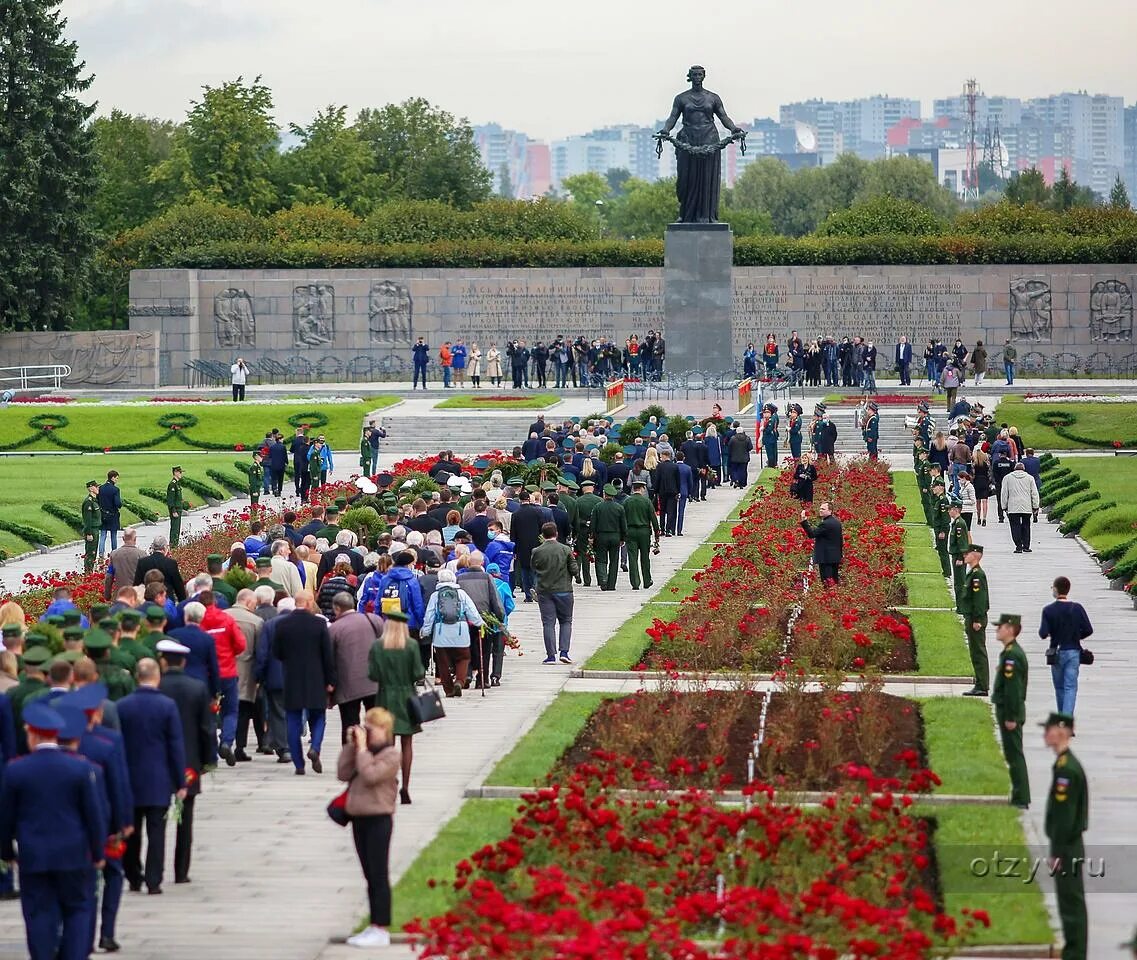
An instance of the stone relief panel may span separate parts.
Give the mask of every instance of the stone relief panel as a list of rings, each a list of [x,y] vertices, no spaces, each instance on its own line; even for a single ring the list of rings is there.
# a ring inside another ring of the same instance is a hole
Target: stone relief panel
[[[1133,299],[1131,290],[1126,283],[1114,279],[1095,283],[1090,291],[1090,321],[1091,337],[1094,342],[1127,342],[1132,340],[1133,326]]]
[[[403,344],[409,345],[412,341],[413,302],[408,287],[398,282],[384,279],[371,281],[368,306],[369,326],[369,340],[372,345]]]
[[[218,347],[236,347],[241,346],[256,347],[256,323],[252,300],[245,289],[231,287],[215,295],[214,306],[214,314],[216,341]]]
[[[152,370],[154,365],[154,346],[157,334],[150,332],[133,333],[109,331],[101,332],[36,335],[27,335],[25,339],[14,341],[20,345],[8,355],[23,353],[28,358],[23,362],[68,364],[71,368],[71,374],[67,379],[67,383],[97,386],[110,386],[145,382],[144,370]]]
[[[1052,314],[1052,295],[1049,283],[1039,279],[1018,278],[1012,280],[1009,287],[1010,303],[1010,330],[1012,340],[1038,343],[1051,341],[1053,325]]]
[[[294,343],[296,347],[315,347],[334,343],[335,335],[335,294],[334,285],[327,283],[311,283],[294,287],[293,293],[293,323]]]

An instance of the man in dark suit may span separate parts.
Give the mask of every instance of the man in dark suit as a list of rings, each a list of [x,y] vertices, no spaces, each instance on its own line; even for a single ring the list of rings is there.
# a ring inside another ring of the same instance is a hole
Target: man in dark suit
[[[57,736],[66,724],[58,712],[45,704],[32,701],[22,712],[30,753],[7,764],[0,789],[0,859],[9,870],[14,866],[18,850],[22,904],[29,955],[33,958],[85,958],[90,954],[94,904],[95,871],[104,865],[107,817],[98,792],[98,773],[86,758],[58,749]]]
[[[523,490],[519,496],[519,506],[511,521],[510,535],[515,545],[515,566],[518,572],[518,581],[524,596],[524,602],[532,602],[535,585],[535,577],[531,562],[532,552],[539,542],[541,528],[546,519],[541,508],[531,503],[529,492]]]
[[[617,452],[612,463],[608,465],[607,473],[609,482],[615,485],[623,491],[629,491],[627,481],[630,471],[630,465],[625,461],[623,452]]]
[[[301,744],[301,735],[306,714],[311,736],[311,746],[307,755],[316,774],[323,772],[320,754],[324,734],[328,696],[335,690],[336,672],[327,622],[313,612],[316,608],[313,592],[306,589],[295,595],[295,612],[273,621],[272,654],[282,663],[284,675],[283,695],[290,752],[298,776],[305,774],[305,760]]]
[[[680,448],[685,462],[691,470],[693,475],[693,482],[690,496],[690,500],[705,500],[707,485],[706,470],[709,460],[705,443],[695,438],[693,432],[688,432],[687,436]]]
[[[910,371],[912,359],[912,347],[906,336],[901,336],[899,342],[896,346],[894,356],[894,362],[900,378],[900,386],[912,385]]]
[[[476,499],[473,504],[475,512],[473,516],[463,524],[464,529],[469,533],[474,544],[479,551],[485,551],[489,542],[488,534],[490,519],[486,514],[487,504],[484,499]]]
[[[194,773],[192,780],[186,784],[186,797],[183,803],[181,819],[177,828],[174,861],[175,884],[188,883],[192,848],[194,804],[196,797],[200,792],[203,768],[217,766],[217,743],[211,711],[211,699],[204,683],[188,675],[185,668],[189,648],[172,639],[159,641],[157,648],[164,671],[159,687],[160,692],[174,701],[180,717],[185,755],[185,769]]]
[[[166,816],[172,794],[182,801],[186,798],[185,775],[186,762],[181,720],[175,702],[159,691],[160,670],[156,661],[145,657],[137,666],[138,689],[116,703],[121,725],[134,803],[134,832],[128,839],[123,864],[126,877],[132,891],[140,891],[144,879],[149,894],[160,894],[164,868]],[[146,824],[147,848],[144,873],[141,861],[142,824]]]
[[[660,512],[664,536],[674,536],[677,528],[678,499],[680,494],[680,477],[678,467],[670,452],[665,451],[661,455],[656,474],[656,484],[655,491],[660,501]]]
[[[282,493],[283,484],[288,461],[289,451],[283,443],[282,434],[274,434],[273,441],[268,446],[268,458],[266,466],[270,476],[270,484],[273,495],[280,497]]]
[[[177,602],[185,601],[186,597],[185,585],[176,561],[170,556],[169,541],[164,536],[157,536],[152,541],[149,555],[139,560],[134,577],[134,586],[142,585],[146,573],[155,568],[162,572],[169,595]]]
[[[107,481],[98,488],[98,501],[101,517],[98,551],[99,557],[103,556],[108,536],[110,541],[110,551],[117,550],[122,503],[121,492],[117,485],[118,471],[112,470],[107,473]]]
[[[314,506],[312,509],[312,519],[306,524],[296,530],[297,542],[302,543],[307,536],[317,536],[318,532],[323,529],[326,525],[323,506]]]
[[[808,520],[808,510],[801,510],[801,526],[807,536],[814,539],[813,562],[819,568],[821,579],[825,582],[839,582],[839,567],[842,559],[843,543],[842,523],[833,515],[830,503],[821,501],[818,506],[818,512],[821,519],[816,526],[811,526]]]
[[[186,621],[185,626],[169,631],[168,636],[187,648],[188,652],[185,667],[186,674],[204,683],[211,700],[217,698],[221,688],[219,666],[216,645],[212,636],[203,629],[201,625],[207,611],[204,605],[195,601],[186,605],[184,612]]]

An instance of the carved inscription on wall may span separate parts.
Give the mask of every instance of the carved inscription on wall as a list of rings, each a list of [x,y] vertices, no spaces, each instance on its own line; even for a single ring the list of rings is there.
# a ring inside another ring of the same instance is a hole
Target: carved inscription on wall
[[[901,334],[920,345],[933,337],[950,342],[959,335],[962,323],[962,297],[960,283],[949,278],[928,277],[909,281],[878,278],[854,279],[806,278],[797,290],[804,295],[804,309],[796,328],[802,331],[812,331],[814,336],[861,336],[878,344],[895,344]]]
[[[789,290],[788,284],[782,280],[742,278],[734,281],[731,317],[732,333],[735,349],[740,352],[750,342],[761,344],[769,332],[774,332],[781,336],[789,321],[787,310]]]

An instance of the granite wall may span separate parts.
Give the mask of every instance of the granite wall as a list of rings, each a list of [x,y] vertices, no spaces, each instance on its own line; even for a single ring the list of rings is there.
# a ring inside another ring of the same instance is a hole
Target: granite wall
[[[159,336],[153,332],[132,329],[128,331],[29,332],[0,334],[0,367],[35,365],[68,364],[72,371],[63,386],[131,388],[153,388],[159,384]],[[35,381],[36,389],[48,389],[52,384],[47,381]]]
[[[435,348],[445,339],[504,344],[511,337],[548,341],[559,334],[623,339],[665,327],[662,268],[580,268],[572,269],[268,270],[142,270],[131,273],[130,328],[134,334],[157,334],[161,344],[161,383],[184,383],[185,364],[194,358],[231,362],[236,355],[305,367],[323,379],[347,378],[352,372],[394,370],[409,364],[411,343],[421,335]],[[1135,265],[956,266],[734,267],[731,334],[736,356],[748,340],[761,341],[772,330],[783,342],[792,329],[804,337],[859,334],[889,348],[902,333],[921,346],[931,336],[1000,345],[1008,336],[1018,343],[1019,353],[1048,358],[1079,356],[1120,360],[1133,356],[1133,297],[1137,276]],[[705,318],[691,317],[692,327],[706,322]]]

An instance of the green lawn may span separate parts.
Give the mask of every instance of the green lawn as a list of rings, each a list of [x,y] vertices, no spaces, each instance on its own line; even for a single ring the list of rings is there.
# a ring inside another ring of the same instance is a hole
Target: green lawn
[[[1110,448],[1114,440],[1132,443],[1137,441],[1137,403],[1031,403],[1019,397],[1005,397],[995,409],[996,421],[1017,427],[1024,441],[1040,453],[1046,450],[1084,449],[1088,447]],[[1073,440],[1059,435],[1053,427],[1040,424],[1036,418],[1044,412],[1051,413],[1059,411],[1073,416],[1076,422],[1064,428],[1081,439]]]
[[[733,542],[733,537],[731,532],[734,527],[739,525],[739,521],[735,520],[726,520],[717,525],[713,531],[707,537],[706,543],[710,544],[725,543],[729,543]]]
[[[660,589],[656,597],[657,601],[678,601],[684,599],[694,593],[696,589],[696,584],[693,578],[697,570],[680,568]]]
[[[135,405],[73,404],[12,405],[0,415],[0,450],[32,435],[40,434],[33,443],[19,449],[42,450],[59,450],[38,427],[28,426],[28,420],[40,414],[66,418],[67,424],[56,428],[52,434],[73,443],[125,450],[165,435],[168,429],[157,424],[159,418],[176,414],[196,418],[196,424],[176,433],[156,446],[174,451],[195,449],[185,441],[185,437],[230,446],[240,443],[250,446],[275,427],[289,437],[294,431],[288,417],[316,412],[328,422],[313,430],[326,435],[335,450],[354,450],[358,448],[363,419],[369,412],[399,402],[399,397],[383,396],[352,404],[308,404],[206,403]]]
[[[924,521],[923,509],[921,499],[914,472],[906,470],[898,471],[892,472],[892,483],[896,501],[899,505],[905,509],[905,521],[920,523]]]
[[[488,844],[493,843],[507,836],[518,807],[517,800],[468,800],[463,803],[455,817],[445,824],[426,848],[422,850],[408,869],[400,878],[392,890],[393,929],[399,930],[409,921],[418,917],[429,918],[442,914],[456,901],[450,884],[455,876],[455,865]],[[429,886],[432,880],[437,882],[434,887]]]
[[[968,677],[973,675],[962,622],[954,612],[940,611],[909,611],[907,615],[917,644],[918,675],[927,676]]]
[[[977,929],[971,943],[976,944],[1051,944],[1053,937],[1042,894],[1037,884],[1028,884],[1019,879],[997,875],[993,867],[986,877],[975,876],[983,870],[976,862],[992,863],[993,858],[1030,858],[1036,851],[1028,850],[1018,811],[1012,807],[962,806],[914,808],[916,812],[936,822],[934,843],[945,906],[948,912],[957,915],[963,907],[988,911],[992,926]]]
[[[710,543],[706,543],[695,550],[684,563],[684,568],[690,570],[701,570],[707,567],[712,561],[715,555],[716,550],[714,545]]]
[[[527,394],[514,396],[465,394],[456,395],[441,401],[435,405],[435,409],[501,409],[505,410],[516,409],[543,409],[551,406],[562,399],[558,394],[542,393],[540,394]]]
[[[908,606],[920,608],[954,609],[954,599],[938,569],[935,573],[905,573],[904,577],[908,598]]]
[[[943,782],[935,792],[952,795],[981,796],[985,795],[1006,796],[1009,791],[1009,780],[994,728],[990,703],[980,698],[937,697],[920,700],[929,768],[936,772]]]
[[[1098,511],[1093,503],[1087,505],[1092,512],[1079,533],[1097,550],[1104,550],[1137,535],[1137,498],[1133,495],[1137,485],[1137,458],[1108,456],[1098,457],[1069,457],[1062,459],[1061,466],[1069,469],[1090,483],[1090,492],[1100,492],[1101,500],[1094,503],[1117,502],[1117,507]],[[1081,512],[1081,508],[1076,508],[1068,517]]]
[[[929,574],[943,575],[938,553],[932,544],[932,535],[929,527],[923,524],[904,527],[904,552],[905,570],[910,573]]]
[[[536,723],[515,745],[512,751],[498,763],[485,782],[489,785],[528,786],[544,782],[545,777],[583,728],[588,718],[602,702],[615,695],[598,692],[562,692],[542,714]]]
[[[651,641],[644,633],[656,617],[668,622],[674,619],[676,608],[673,604],[649,603],[638,613],[624,622],[612,635],[589,659],[584,666],[587,670],[629,670],[638,662]]]
[[[171,476],[171,466],[181,464],[187,477],[217,487],[217,483],[205,474],[209,468],[236,475],[235,461],[250,455],[234,453],[197,453],[182,451],[178,452],[129,455],[80,455],[58,456],[15,455],[0,457],[0,519],[26,524],[49,533],[57,543],[79,538],[69,525],[40,509],[43,503],[56,503],[78,512],[86,495],[85,484],[90,479],[105,481],[108,469],[117,469],[121,474],[119,483],[124,499],[133,500],[163,516],[167,513],[164,504],[141,495],[139,489],[147,486],[164,492]],[[24,552],[30,548],[25,541],[6,531],[0,531],[0,547],[12,554]],[[196,506],[203,505],[202,497],[183,489],[184,498]],[[141,519],[124,507],[122,518],[124,526]]]

